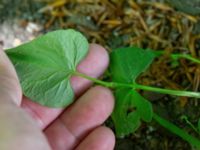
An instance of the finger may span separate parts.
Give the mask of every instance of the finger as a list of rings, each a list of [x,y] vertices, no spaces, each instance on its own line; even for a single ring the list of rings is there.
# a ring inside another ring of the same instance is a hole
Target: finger
[[[12,100],[13,101],[18,105],[20,105],[21,101],[22,94],[19,82],[15,71],[13,66],[5,54],[1,49],[0,52],[0,85],[0,94],[2,99]]]
[[[112,93],[109,89],[103,87],[97,86],[90,89],[75,103],[69,108],[57,119],[45,130],[45,133],[48,139],[50,144],[55,150],[57,149],[61,150],[74,148],[88,133],[103,123],[108,117],[111,113],[113,109],[114,105],[114,99]]]
[[[93,77],[98,77],[104,72],[107,67],[109,62],[109,58],[107,53],[105,49],[102,47],[96,44],[91,44],[89,50],[89,52],[86,58],[78,65],[77,69],[78,71]],[[44,128],[58,116],[62,111],[62,109],[54,109],[45,107],[35,103],[31,101],[26,98],[25,97],[22,103],[22,107],[30,113],[32,117],[36,120],[41,127],[42,128]],[[72,77],[71,80],[72,87],[74,90],[75,94],[77,97],[82,93],[91,85],[91,81],[78,77]]]
[[[105,127],[99,127],[97,128],[88,135],[78,146],[75,150],[112,150],[114,149],[115,141],[115,137],[113,133],[109,128]]]

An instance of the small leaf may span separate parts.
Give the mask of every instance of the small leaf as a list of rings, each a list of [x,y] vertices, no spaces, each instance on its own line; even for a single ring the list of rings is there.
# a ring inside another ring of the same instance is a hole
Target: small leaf
[[[86,55],[88,51],[88,43],[85,37],[81,34],[71,29],[67,30],[60,30],[51,32],[36,39],[28,43],[22,45],[15,48],[10,49],[6,51],[7,54],[13,63],[17,71],[22,87],[24,95],[28,97],[32,100],[46,106],[53,107],[63,107],[68,105],[73,102],[74,93],[71,86],[69,81],[73,71],[75,71],[77,65]]]
[[[116,100],[115,109],[112,115],[112,118],[114,122],[117,136],[124,136],[134,132],[136,130],[137,130],[140,125],[142,120],[146,122],[150,122],[152,120],[153,112],[151,103],[149,102],[138,93],[132,89],[130,88],[124,88],[126,89],[121,89],[116,91],[115,94]],[[145,50],[135,47],[131,47],[133,48],[122,48],[115,50],[111,53],[111,62],[110,67],[111,77],[113,82],[130,83],[134,83],[136,79],[142,72],[146,70],[156,56],[153,51],[149,50]]]
[[[112,116],[113,121],[115,126],[116,134],[118,137],[124,137],[124,136],[129,134],[132,133],[137,130],[141,123],[140,121],[140,117],[138,113],[136,112],[132,112],[128,114],[127,110],[132,107],[135,107],[133,106],[131,101],[133,100],[132,97],[132,91],[131,91],[128,89],[117,89],[114,94],[116,98],[115,104],[115,108],[113,112],[111,118]]]
[[[126,89],[120,89],[116,91],[115,92],[116,101],[115,104],[115,108],[112,114],[112,118],[114,122],[117,136],[123,137],[124,136],[134,132],[138,129],[141,123],[141,119],[142,120],[146,122],[150,122],[152,120],[153,114],[152,106],[150,102],[149,102],[138,93],[135,91],[134,90],[125,88]]]
[[[130,47],[132,48],[123,48],[117,49],[112,52],[110,57],[111,59],[110,67],[112,79],[113,81],[118,82],[133,83],[140,74],[147,69],[147,68],[152,62],[155,57],[155,54],[150,50],[144,50],[140,48],[134,47]]]
[[[142,120],[146,122],[151,122],[153,115],[153,111],[151,103],[143,97],[137,92],[135,91],[131,91],[133,92],[132,96],[133,102],[135,105],[137,109],[137,111],[139,114]]]

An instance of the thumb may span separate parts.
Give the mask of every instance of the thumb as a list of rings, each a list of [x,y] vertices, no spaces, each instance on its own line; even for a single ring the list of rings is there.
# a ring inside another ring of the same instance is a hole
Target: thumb
[[[49,150],[50,148],[45,137],[37,126],[35,122],[19,107],[22,98],[22,94],[19,82],[15,71],[14,68],[8,58],[2,50],[0,50],[0,150],[10,150],[14,149],[27,150]]]
[[[13,101],[19,106],[21,102],[22,97],[22,93],[15,69],[14,68],[10,61],[4,52],[0,49],[0,92],[1,100],[9,100]]]

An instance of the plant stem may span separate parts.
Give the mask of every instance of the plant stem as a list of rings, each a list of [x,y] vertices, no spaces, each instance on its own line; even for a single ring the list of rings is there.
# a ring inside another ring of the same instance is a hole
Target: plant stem
[[[170,54],[170,57],[174,59],[178,59],[183,58],[187,59],[195,63],[196,63],[200,64],[200,60],[191,56],[192,55],[186,54],[181,54],[175,53],[173,54],[174,53]],[[154,53],[158,56],[162,55],[166,52],[162,51],[154,51]]]
[[[123,83],[111,82],[102,81],[95,78],[93,78],[84,74],[78,72],[74,72],[73,74],[84,78],[92,81],[95,83],[99,84],[103,86],[111,88],[124,87],[136,89],[140,89],[148,91],[156,92],[164,94],[168,94],[178,96],[184,96],[191,97],[200,98],[200,93],[196,92],[186,91],[175,90],[165,89],[154,87],[143,85],[138,84],[134,83],[130,84]]]
[[[76,75],[84,78],[94,82],[95,83],[99,84],[106,87],[113,87],[112,82],[107,82],[99,80],[95,78],[93,78],[84,74],[77,72],[73,72],[73,75]]]
[[[184,58],[189,60],[195,63],[199,63],[200,65],[200,60],[195,58],[188,54],[173,54],[172,58],[173,56],[175,59],[178,58]]]
[[[186,132],[180,128],[166,120],[158,115],[159,114],[154,113],[153,115],[153,119],[162,126],[170,131],[175,134],[182,138],[182,139],[187,141],[188,142],[192,145],[199,149],[200,149],[200,141],[196,138],[190,135]]]
[[[111,88],[122,87],[127,87],[131,88],[134,86],[131,84],[118,83],[114,82],[108,82],[96,79],[97,78],[93,78],[84,74],[78,72],[74,72],[73,74],[84,78],[94,82],[95,83],[99,84],[103,86]]]
[[[169,89],[165,89],[154,87],[148,86],[137,84],[135,86],[136,89],[140,89],[148,91],[157,92],[164,94],[166,94],[178,96],[184,96],[191,97],[200,98],[200,93],[196,92],[187,91],[173,90]]]

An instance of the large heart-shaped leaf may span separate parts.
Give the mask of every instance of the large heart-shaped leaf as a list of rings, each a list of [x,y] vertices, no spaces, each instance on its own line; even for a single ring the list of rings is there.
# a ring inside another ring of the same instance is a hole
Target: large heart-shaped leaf
[[[22,87],[24,95],[28,97],[32,100],[46,106],[53,107],[63,107],[69,105],[73,101],[74,93],[70,84],[69,80],[72,74],[76,69],[77,64],[85,57],[88,51],[88,43],[85,37],[80,33],[71,29],[67,30],[60,30],[49,33],[38,38],[28,43],[22,45],[15,48],[9,49],[6,52],[9,57],[13,63],[17,71]]]

